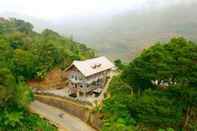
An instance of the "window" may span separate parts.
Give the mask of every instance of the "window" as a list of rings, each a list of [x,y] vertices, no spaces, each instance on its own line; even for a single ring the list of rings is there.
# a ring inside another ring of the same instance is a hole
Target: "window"
[[[77,80],[77,76],[75,76],[75,80]]]
[[[96,86],[100,85],[99,84],[99,78],[96,82]]]
[[[82,77],[80,75],[79,80],[82,80]]]

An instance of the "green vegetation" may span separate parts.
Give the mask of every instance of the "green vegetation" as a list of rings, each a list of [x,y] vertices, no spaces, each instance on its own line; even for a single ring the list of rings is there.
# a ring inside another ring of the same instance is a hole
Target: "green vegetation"
[[[30,23],[12,18],[13,19],[7,20],[0,20],[0,49],[1,61],[0,66],[3,67],[9,68],[17,78],[21,77],[20,79],[28,80],[29,79],[39,79],[43,78],[46,73],[50,70],[56,66],[63,68],[67,67],[74,59],[84,59],[94,57],[94,51],[88,48],[84,45],[67,38],[61,36],[57,33],[51,30],[47,29],[40,34],[33,31],[33,27]]]
[[[197,45],[194,43],[183,38],[173,38],[169,43],[158,43],[148,49],[144,50],[141,55],[137,57],[130,63],[124,67],[120,76],[114,77],[109,87],[111,96],[104,103],[102,111],[104,115],[104,124],[102,130],[105,131],[129,131],[138,130],[136,131],[145,130],[149,131],[166,130],[172,131],[175,130],[189,130],[193,131],[197,130],[197,111],[196,113],[197,105]]]
[[[35,131],[40,130],[47,130],[55,131],[56,129],[54,126],[50,125],[47,121],[43,120],[37,116],[32,114],[28,112],[27,107],[29,104],[33,99],[33,95],[30,89],[26,84],[27,83],[20,81],[18,83],[10,70],[6,68],[0,68],[0,130],[6,131],[9,130],[24,131],[31,130]]]
[[[178,130],[189,130],[193,131],[197,130],[197,45],[193,42],[187,40],[183,38],[173,38],[167,43],[158,43],[148,49],[144,50],[141,54],[128,64],[124,64],[119,60],[114,61],[121,73],[119,76],[115,76],[111,82],[109,89],[110,97],[105,100],[103,107],[101,111],[104,115],[104,123],[102,129],[104,131],[150,131],[165,130],[169,131]],[[25,130],[41,130],[52,131],[57,129],[46,121],[35,115],[28,112],[27,107],[33,99],[33,95],[30,89],[26,83],[27,80],[36,79],[38,80],[43,79],[48,72],[55,67],[66,68],[73,60],[90,58],[95,56],[94,51],[82,44],[61,36],[57,33],[51,30],[47,29],[40,33],[34,32],[33,27],[30,23],[12,18],[8,20],[4,19],[0,19],[0,130]]]
[[[114,61],[115,65],[119,70],[123,70],[124,66],[124,65],[120,59],[118,59]]]
[[[34,28],[30,23],[12,18],[8,20],[6,19],[0,19],[0,130],[18,130],[22,131],[31,130],[41,130],[52,131],[57,129],[46,121],[28,112],[27,108],[30,103],[33,99],[33,95],[30,89],[26,83],[27,80],[36,79],[42,79],[47,73],[49,71],[55,67],[64,68],[68,66],[74,59],[85,59],[90,57],[94,57],[94,51],[88,48],[84,45],[67,38],[61,36],[55,32],[51,30],[46,29],[41,33],[37,33],[32,30]]]

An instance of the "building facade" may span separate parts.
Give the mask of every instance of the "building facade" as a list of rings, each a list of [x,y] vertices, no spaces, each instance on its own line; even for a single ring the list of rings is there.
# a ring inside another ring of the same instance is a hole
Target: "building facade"
[[[65,70],[67,75],[68,81],[69,94],[76,94],[76,96],[79,96],[80,94],[85,96],[89,93],[96,91],[98,92],[102,90],[105,85],[105,84],[107,81],[108,77],[110,77],[110,74],[113,68],[115,67],[113,63],[109,61],[106,57],[100,57],[96,58],[90,59],[83,61],[75,61]]]

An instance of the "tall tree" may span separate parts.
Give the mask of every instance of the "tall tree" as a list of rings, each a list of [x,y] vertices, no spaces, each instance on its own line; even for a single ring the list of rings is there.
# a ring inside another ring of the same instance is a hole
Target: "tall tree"
[[[149,111],[153,111],[152,117],[157,111],[161,116],[162,112],[161,112],[162,105],[155,107],[160,103],[154,104],[155,101],[150,102],[151,99],[157,101],[162,102],[162,96],[158,97],[154,95],[150,98],[147,98],[152,95],[145,97],[147,93],[143,93],[145,89],[149,88],[155,90],[159,90],[160,94],[164,95],[167,103],[169,104],[170,101],[175,102],[167,106],[168,108],[172,107],[171,111],[176,111],[172,109],[177,109],[177,113],[181,112],[183,115],[183,121],[181,127],[185,128],[189,126],[189,122],[191,117],[192,108],[196,107],[197,89],[197,63],[196,65],[197,57],[197,44],[196,44],[181,37],[179,38],[175,38],[171,39],[168,43],[164,44],[158,43],[150,48],[143,51],[141,55],[139,56],[125,68],[122,74],[122,79],[127,83],[133,87],[137,92],[141,91],[141,99],[131,102],[130,108],[131,112],[137,112],[139,113],[133,115],[140,115],[137,117],[144,117],[152,113]],[[148,109],[143,111],[148,114],[141,114],[144,112],[138,112],[142,109]],[[145,107],[146,103],[144,102],[148,102],[147,106],[151,107]],[[157,119],[154,123],[159,122]],[[159,100],[154,99],[156,98]]]
[[[26,80],[28,79],[32,79],[36,72],[35,67],[36,67],[35,63],[35,59],[32,53],[21,49],[16,49],[14,54],[13,61],[14,65],[13,70],[16,76],[19,77],[21,76],[22,77]]]
[[[146,50],[132,62],[129,65],[124,71],[122,75],[122,77],[126,82],[140,90],[140,89],[144,90],[146,88],[165,88],[171,85],[175,85],[178,84],[192,86],[197,85],[197,63],[196,65],[197,57],[197,45],[191,42],[186,40],[183,38],[173,38],[169,43],[165,44],[161,44],[159,43]]]

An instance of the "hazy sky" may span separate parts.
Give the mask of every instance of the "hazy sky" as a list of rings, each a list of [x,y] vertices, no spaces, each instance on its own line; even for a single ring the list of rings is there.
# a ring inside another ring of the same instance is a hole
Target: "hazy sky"
[[[74,16],[72,15],[79,16],[86,16],[100,14],[98,15],[116,13],[130,9],[138,10],[147,8],[151,6],[159,7],[180,3],[190,3],[196,0],[0,0],[0,13],[5,12],[12,12],[26,15],[44,19],[59,19],[63,17]]]

